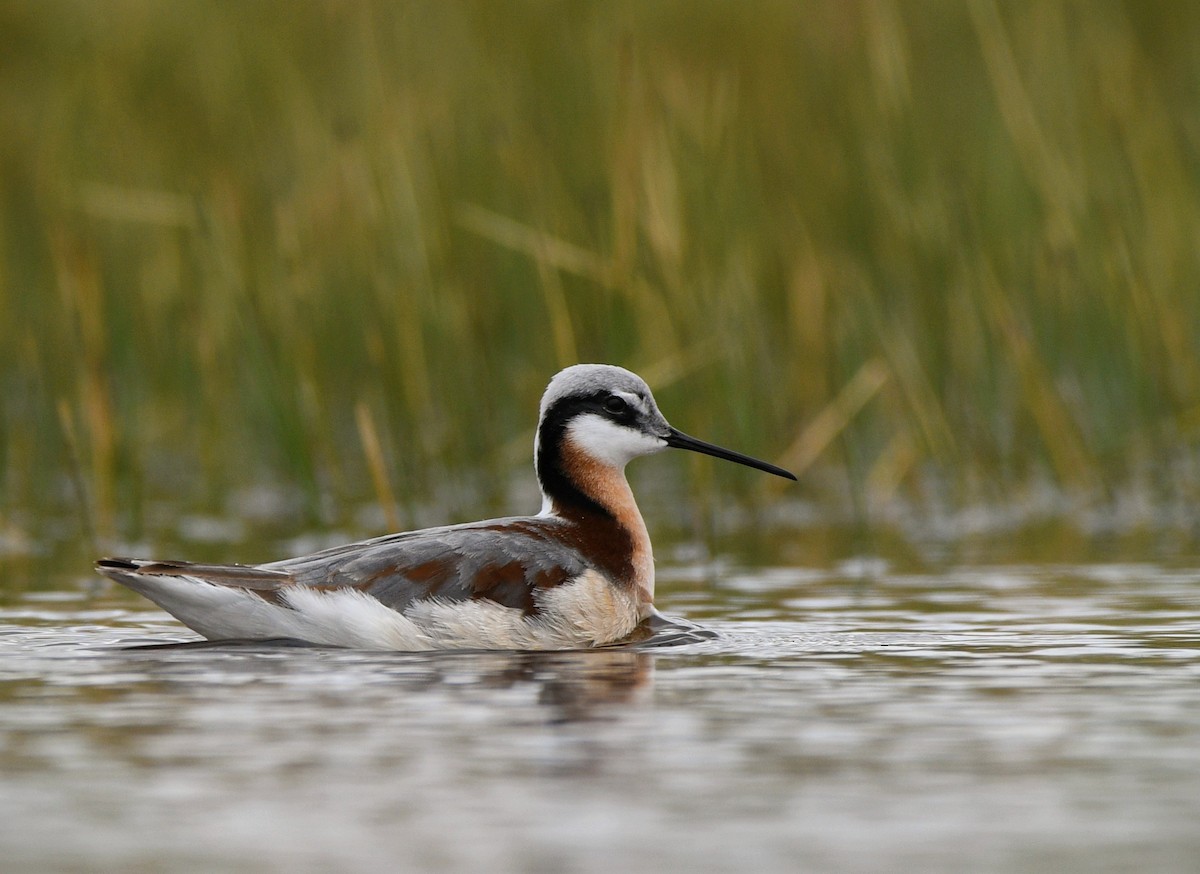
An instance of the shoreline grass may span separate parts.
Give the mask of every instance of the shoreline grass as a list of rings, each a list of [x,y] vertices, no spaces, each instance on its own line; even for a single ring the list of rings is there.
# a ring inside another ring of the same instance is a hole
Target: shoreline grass
[[[1196,499],[1200,411],[1200,118],[1196,112],[1200,11],[1179,3],[606,3],[578,3],[551,13],[540,3],[223,5],[125,0],[104,7],[65,1],[0,9],[0,91],[9,119],[0,134],[0,313],[11,333],[0,349],[0,521],[88,496],[79,514],[101,539],[140,537],[150,506],[167,498],[209,508],[237,484],[271,478],[297,489],[308,521],[329,522],[337,505],[376,495],[402,519],[434,495],[469,494],[499,505],[546,379],[576,359],[615,362],[646,373],[674,422],[686,430],[812,470],[805,495],[850,495],[863,506],[944,491],[951,503],[1004,502],[1040,480],[1102,500],[1135,484],[1155,500]],[[696,489],[753,500],[761,487],[698,465]]]

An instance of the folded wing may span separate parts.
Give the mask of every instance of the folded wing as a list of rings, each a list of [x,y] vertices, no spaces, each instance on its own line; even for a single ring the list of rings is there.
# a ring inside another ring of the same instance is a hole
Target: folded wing
[[[251,591],[270,601],[289,587],[303,587],[320,591],[357,590],[402,613],[414,601],[437,599],[445,602],[484,599],[531,614],[537,612],[536,592],[564,584],[588,568],[572,541],[572,533],[567,523],[552,517],[521,517],[391,535],[325,550],[311,555],[255,566],[105,558],[96,564],[99,570],[124,583],[123,575],[185,577],[221,586]]]

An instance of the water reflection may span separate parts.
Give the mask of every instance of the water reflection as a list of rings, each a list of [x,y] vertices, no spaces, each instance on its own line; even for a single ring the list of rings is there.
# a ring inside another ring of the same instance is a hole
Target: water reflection
[[[669,622],[640,634],[628,644],[587,651],[538,652],[469,651],[408,653],[369,653],[315,646],[296,640],[244,641],[174,641],[166,643],[133,643],[106,650],[108,656],[122,655],[132,660],[149,677],[184,682],[213,680],[213,667],[219,663],[223,682],[246,671],[263,679],[293,676],[305,658],[311,659],[313,670],[370,671],[372,684],[383,678],[410,694],[442,686],[499,690],[532,689],[537,702],[547,708],[549,722],[570,722],[602,717],[606,707],[637,701],[652,683],[654,663],[650,650],[714,638],[716,633],[685,622]]]
[[[225,642],[198,641],[131,645],[107,653],[129,659],[150,678],[180,682],[212,682],[214,664],[220,664],[220,682],[247,672],[259,682],[297,678],[298,671],[341,672],[343,682],[352,675],[373,686],[384,683],[409,696],[439,688],[526,691],[547,711],[547,722],[568,722],[602,718],[611,706],[635,702],[652,684],[654,662],[649,652],[628,647],[562,652],[471,652],[371,653],[316,647],[295,641]]]

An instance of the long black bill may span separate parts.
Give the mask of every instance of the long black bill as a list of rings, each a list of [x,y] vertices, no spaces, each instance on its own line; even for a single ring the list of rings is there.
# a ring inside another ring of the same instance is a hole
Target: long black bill
[[[671,428],[665,440],[668,446],[692,451],[731,461],[795,481],[797,476],[782,468],[746,455],[729,450],[687,435],[675,429]]]

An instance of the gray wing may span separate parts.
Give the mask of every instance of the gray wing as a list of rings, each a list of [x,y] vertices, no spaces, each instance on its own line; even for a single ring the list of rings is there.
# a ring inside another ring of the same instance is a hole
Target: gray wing
[[[539,517],[520,517],[392,535],[261,566],[261,570],[286,572],[296,584],[322,589],[355,588],[400,611],[414,601],[431,598],[453,601],[482,598],[529,612],[535,611],[534,591],[559,585],[583,572],[588,566],[572,544],[571,527],[562,520]]]
[[[535,591],[555,587],[581,574],[588,566],[574,545],[574,528],[562,519],[543,517],[521,517],[396,534],[333,548],[310,555],[254,566],[201,564],[178,561],[148,561],[117,558],[100,560],[98,570],[120,581],[127,572],[145,576],[186,576],[223,586],[248,589],[267,599],[294,585],[324,590],[356,589],[401,612],[414,601],[433,598],[451,601],[486,599],[530,613],[536,611]]]

